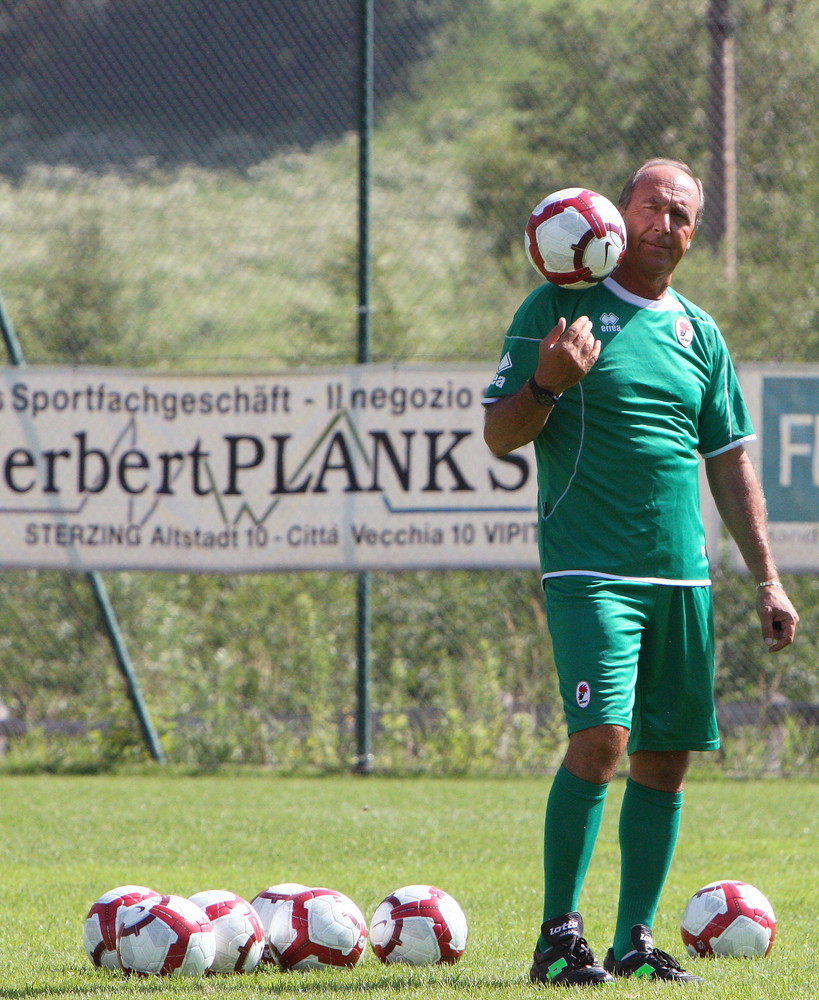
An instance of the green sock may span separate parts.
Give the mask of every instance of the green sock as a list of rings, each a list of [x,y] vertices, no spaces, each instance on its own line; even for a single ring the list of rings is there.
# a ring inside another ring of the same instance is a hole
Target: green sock
[[[619,835],[621,858],[621,879],[617,921],[613,947],[615,959],[619,960],[633,949],[631,930],[635,924],[644,924],[651,928],[676,844],[680,821],[683,794],[655,790],[639,784],[628,778],[620,812]]]
[[[544,921],[577,909],[581,889],[590,861],[602,817],[607,785],[590,783],[575,776],[562,767],[556,773],[547,802],[544,830]],[[541,936],[537,947],[543,951],[545,944]]]

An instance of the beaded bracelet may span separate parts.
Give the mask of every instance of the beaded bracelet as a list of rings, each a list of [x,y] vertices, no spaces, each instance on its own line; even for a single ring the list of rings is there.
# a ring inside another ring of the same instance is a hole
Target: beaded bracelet
[[[771,579],[762,581],[757,584],[758,589],[770,587],[781,587],[782,585],[780,580],[776,579]]]

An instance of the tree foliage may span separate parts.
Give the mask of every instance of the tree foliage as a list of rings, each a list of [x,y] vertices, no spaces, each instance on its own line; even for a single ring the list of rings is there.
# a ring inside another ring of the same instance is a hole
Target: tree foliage
[[[535,204],[551,190],[586,183],[615,201],[625,178],[635,163],[660,152],[690,161],[698,170],[703,167],[704,137],[697,110],[702,107],[704,84],[702,77],[703,39],[696,40],[696,16],[689,3],[673,0],[661,19],[646,0],[625,0],[618,17],[605,20],[590,16],[570,0],[561,1],[527,20],[520,46],[531,51],[521,61],[527,72],[508,81],[509,133],[490,143],[487,156],[482,142],[476,142],[470,173],[476,220],[490,230],[492,251],[500,258],[519,245],[524,221]],[[674,66],[674,101],[664,91],[659,68]]]
[[[308,145],[355,128],[359,74],[359,2],[350,0],[208,0],[16,0],[0,19],[0,38],[5,56],[0,65],[0,109],[5,109],[8,136],[44,139],[78,130],[113,134],[118,142],[106,145],[106,155],[127,161],[150,140],[153,154],[164,151],[168,159],[201,159],[215,138],[230,133],[264,137],[268,150],[284,139]],[[376,95],[380,101],[405,84],[410,66],[434,46],[436,33],[452,14],[452,5],[418,0],[379,0],[374,34]],[[71,159],[81,160],[80,147],[70,146]],[[88,149],[83,164],[93,163],[94,149]]]
[[[686,160],[705,180],[708,213],[709,137],[715,126],[708,90],[710,46],[705,3],[668,0],[660,17],[652,0],[624,0],[615,18],[590,17],[586,6],[564,1],[517,24],[527,56],[506,84],[510,110],[503,129],[478,137],[469,167],[472,209],[467,218],[502,270],[519,250],[524,223],[534,205],[551,190],[580,184],[594,188],[616,201],[628,171],[648,157],[661,155]],[[819,356],[819,266],[814,248],[819,180],[814,169],[819,153],[814,85],[819,71],[819,28],[807,5],[769,3],[764,0],[735,0],[738,28],[735,38],[739,281],[727,289],[720,255],[700,246],[681,269],[677,286],[717,315],[740,359],[812,360]]]

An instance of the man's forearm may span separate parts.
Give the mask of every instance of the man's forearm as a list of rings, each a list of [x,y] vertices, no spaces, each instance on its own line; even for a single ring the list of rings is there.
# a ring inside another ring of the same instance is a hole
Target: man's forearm
[[[777,573],[775,562],[768,539],[766,508],[763,493],[751,461],[744,449],[740,447],[705,461],[710,488],[721,517],[737,545],[748,569],[758,582],[775,578]]]
[[[536,404],[528,385],[524,386],[512,395],[500,398],[485,406],[484,440],[494,455],[502,456],[531,442],[539,434],[548,418],[552,408]]]

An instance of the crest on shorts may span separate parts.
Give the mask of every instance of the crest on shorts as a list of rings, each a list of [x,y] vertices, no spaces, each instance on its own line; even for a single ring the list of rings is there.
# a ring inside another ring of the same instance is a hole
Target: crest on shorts
[[[590,704],[591,698],[591,692],[590,685],[585,681],[580,681],[576,687],[576,702],[580,708],[586,708]]]
[[[694,338],[694,328],[687,316],[680,316],[675,321],[675,336],[681,346],[686,348],[690,346]]]

